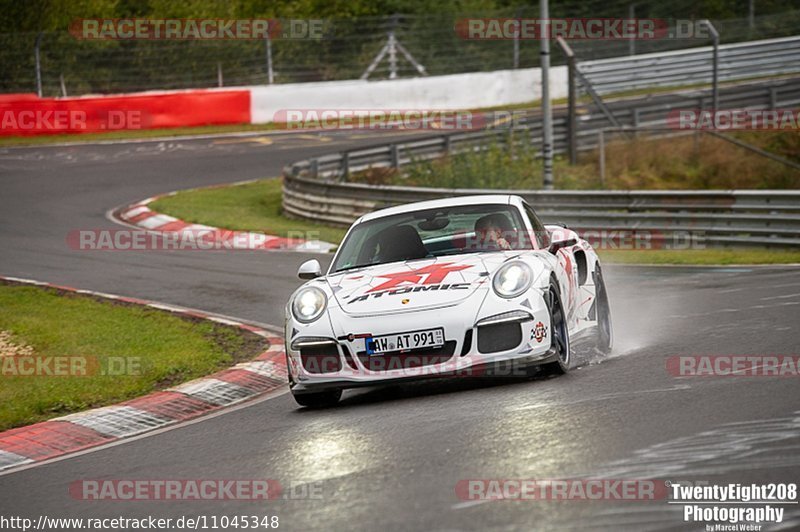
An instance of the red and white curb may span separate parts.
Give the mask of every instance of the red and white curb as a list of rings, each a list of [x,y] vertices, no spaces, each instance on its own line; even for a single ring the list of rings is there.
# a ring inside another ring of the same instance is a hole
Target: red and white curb
[[[1,280],[35,285],[142,305],[182,315],[205,319],[244,329],[263,337],[269,342],[269,348],[254,359],[202,378],[115,405],[88,410],[0,433],[0,471],[35,462],[47,460],[132,436],[194,418],[284,387],[287,382],[286,361],[282,337],[263,328],[195,310],[133,298],[80,289],[31,280],[0,276]]]
[[[126,223],[151,232],[191,233],[189,237],[200,238],[210,243],[225,244],[218,247],[246,250],[282,250],[306,252],[327,252],[334,248],[334,244],[318,240],[307,240],[287,238],[252,232],[227,230],[200,224],[192,224],[171,216],[153,211],[148,205],[161,197],[175,194],[175,192],[149,198],[121,209],[116,213],[116,217]]]

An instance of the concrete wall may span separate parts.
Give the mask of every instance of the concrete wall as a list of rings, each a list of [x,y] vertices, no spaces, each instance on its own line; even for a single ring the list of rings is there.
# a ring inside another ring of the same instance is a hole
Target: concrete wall
[[[314,109],[430,109],[437,110],[470,109],[528,102],[541,98],[541,72],[539,68],[523,69],[424,77],[394,80],[372,81],[344,81],[260,86],[248,87],[251,91],[251,123],[268,123],[280,111]],[[550,85],[552,98],[567,97],[567,70],[564,65],[551,68]]]

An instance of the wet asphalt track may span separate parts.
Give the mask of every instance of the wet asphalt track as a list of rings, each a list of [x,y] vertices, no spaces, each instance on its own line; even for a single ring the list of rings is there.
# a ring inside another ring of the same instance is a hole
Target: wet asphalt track
[[[238,515],[279,515],[282,530],[401,530],[656,529],[683,528],[680,511],[662,502],[465,502],[456,497],[455,486],[463,478],[639,478],[756,483],[800,480],[800,389],[796,378],[674,378],[665,371],[665,358],[682,354],[797,354],[800,317],[800,270],[790,267],[738,268],[644,268],[606,267],[617,338],[615,353],[608,361],[590,361],[564,378],[518,382],[440,382],[347,393],[338,409],[303,412],[287,394],[189,425],[72,458],[0,476],[0,515],[76,517]],[[277,175],[282,165],[314,153],[327,153],[351,144],[376,142],[374,135],[356,139],[334,136],[297,135],[264,139],[206,140],[59,148],[0,149],[0,273],[183,305],[279,326],[284,300],[297,285],[294,272],[306,255],[291,253],[179,253],[81,252],[69,250],[64,239],[70,229],[116,228],[105,216],[107,209],[169,190]],[[67,486],[77,479],[272,478],[286,485],[306,482],[322,487],[321,499],[260,502],[88,502],[71,499]],[[784,528],[800,527],[800,509],[789,507]]]

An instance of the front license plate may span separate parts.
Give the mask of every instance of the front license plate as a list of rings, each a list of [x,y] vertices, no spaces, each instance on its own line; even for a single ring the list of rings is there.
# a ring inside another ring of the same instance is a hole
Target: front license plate
[[[366,351],[368,355],[379,355],[388,352],[406,350],[437,348],[444,345],[444,335],[443,328],[436,328],[405,333],[377,336],[366,339]]]

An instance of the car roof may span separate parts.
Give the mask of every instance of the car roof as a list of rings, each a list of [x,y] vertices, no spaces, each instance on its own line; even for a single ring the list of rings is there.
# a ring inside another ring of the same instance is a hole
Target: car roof
[[[356,223],[362,222],[393,215],[423,210],[466,205],[489,204],[511,204],[515,199],[522,201],[519,196],[506,194],[485,194],[479,195],[463,196],[423,201],[391,207],[379,210],[362,216]]]

